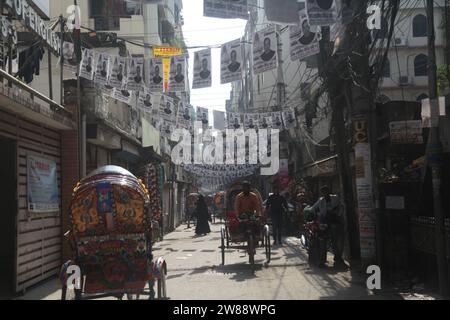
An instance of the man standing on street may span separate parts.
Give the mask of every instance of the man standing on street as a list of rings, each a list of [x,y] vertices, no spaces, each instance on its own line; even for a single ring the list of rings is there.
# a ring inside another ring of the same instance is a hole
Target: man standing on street
[[[280,195],[280,191],[278,186],[274,186],[274,192],[268,199],[266,203],[266,208],[269,212],[272,220],[273,229],[274,245],[282,245],[282,234],[283,216],[283,212],[288,210],[288,205],[286,199]]]
[[[344,267],[346,265],[342,257],[343,256],[344,242],[344,218],[342,212],[342,205],[338,195],[332,195],[329,186],[325,186],[321,188],[322,197],[310,208],[317,214],[317,219],[322,223],[327,224],[328,228],[328,232],[331,238],[334,257],[334,267]],[[322,250],[326,251],[322,253],[325,259],[322,264],[326,261],[326,253],[327,247],[325,244],[322,249]]]

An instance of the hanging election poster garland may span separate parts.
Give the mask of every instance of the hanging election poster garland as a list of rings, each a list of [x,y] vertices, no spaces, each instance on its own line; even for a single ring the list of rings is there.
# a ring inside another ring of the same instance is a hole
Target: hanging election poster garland
[[[96,84],[101,85],[106,85],[108,81],[108,75],[110,60],[110,56],[107,54],[101,53],[96,54],[96,59],[97,63],[95,76],[94,80]]]
[[[175,109],[174,102],[173,98],[170,97],[166,95],[161,95],[159,106],[159,117],[160,117],[165,120],[169,120],[171,121],[176,118],[175,117]]]
[[[283,128],[282,116],[280,112],[275,112],[277,113],[272,113],[272,129],[275,129],[282,130]]]
[[[259,74],[271,70],[276,69],[278,64],[277,45],[277,36],[275,26],[272,26],[254,34],[253,45],[254,74]]]
[[[252,129],[257,129],[259,124],[259,114],[245,114],[244,117],[245,130]]]
[[[247,0],[204,0],[204,16],[209,17],[228,19],[232,19],[239,18],[247,20],[249,17],[247,5]]]
[[[229,113],[227,114],[228,122],[228,128],[231,129],[243,129],[243,126],[240,113]]]
[[[286,129],[290,129],[296,127],[297,123],[296,121],[296,117],[295,110],[293,109],[287,109],[282,112],[282,115],[284,126]]]
[[[143,87],[144,83],[143,76],[144,62],[144,58],[142,57],[138,57],[140,58],[132,58],[128,60],[128,76],[127,89],[130,90],[137,91],[141,91]]]
[[[260,119],[259,120],[259,128],[264,129],[268,129],[272,128],[272,113],[261,113],[263,114],[259,114]]]
[[[92,81],[94,77],[94,67],[95,69],[94,60],[94,51],[89,49],[85,49],[83,52],[83,55],[81,64],[80,77],[87,79]]]
[[[154,105],[155,105],[154,96],[153,96],[148,88],[144,87],[144,90],[139,92],[138,105],[138,107],[148,113],[152,113],[155,110]]]
[[[222,45],[221,50],[221,84],[224,84],[232,82],[242,80],[242,55],[241,42],[240,38]]]
[[[306,6],[309,22],[311,26],[330,26],[337,22],[337,11],[336,4],[335,0],[306,0]]]
[[[201,121],[203,125],[207,126],[208,124],[209,126],[209,110],[205,108],[198,107],[197,110],[197,121]]]
[[[292,26],[289,28],[290,32],[290,52],[291,60],[301,60],[313,55],[320,53],[319,39],[320,41],[320,34],[316,27],[311,28],[306,11],[302,10],[300,13],[300,26]]]
[[[194,64],[193,85],[193,89],[197,89],[211,87],[212,83],[211,62],[211,48],[199,51],[194,53]]]
[[[133,93],[134,92],[125,89],[125,86],[124,89],[120,89],[114,88],[113,91],[113,98],[121,102],[123,102],[129,105],[132,105]]]
[[[127,58],[116,56],[111,60],[113,61],[112,66],[109,82],[110,86],[120,89],[124,87],[127,81],[127,73],[126,75],[127,67]]]
[[[170,64],[170,69],[169,92],[186,92],[186,59],[184,55],[180,57],[172,57]]]
[[[149,77],[148,82],[149,88],[151,92],[160,93],[164,92],[164,80],[162,76],[162,73],[164,69],[163,64],[163,58],[154,58],[149,60]]]

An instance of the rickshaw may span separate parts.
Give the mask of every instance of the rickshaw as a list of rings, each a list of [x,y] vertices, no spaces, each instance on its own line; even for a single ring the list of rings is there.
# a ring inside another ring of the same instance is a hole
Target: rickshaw
[[[71,259],[62,266],[59,279],[62,283],[62,300],[71,299],[82,300],[112,297],[122,300],[124,296],[131,300],[138,299],[141,295],[155,298],[154,284],[157,280],[158,299],[166,298],[166,285],[167,265],[163,258],[153,260],[152,245],[151,214],[149,208],[149,193],[142,181],[123,168],[114,166],[107,166],[98,169],[80,181],[74,189],[69,211],[71,226],[71,230],[64,235],[71,249]],[[75,269],[79,270],[78,282],[73,282],[72,276]],[[149,290],[145,290],[148,283]]]
[[[255,265],[255,259],[256,249],[261,243],[265,250],[266,262],[269,263],[271,258],[270,230],[267,224],[264,216],[258,217],[249,213],[242,213],[239,217],[235,211],[235,199],[243,190],[243,184],[240,182],[234,184],[227,190],[226,197],[226,211],[225,224],[221,229],[221,243],[222,265],[225,265],[225,249],[229,249],[246,250],[249,257],[249,264]],[[258,190],[253,188],[252,192],[258,196],[262,205],[262,198]]]

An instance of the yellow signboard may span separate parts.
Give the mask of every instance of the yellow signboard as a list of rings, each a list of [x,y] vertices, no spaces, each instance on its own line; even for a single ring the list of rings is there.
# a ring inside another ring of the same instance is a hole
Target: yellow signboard
[[[178,47],[169,47],[160,46],[156,47],[153,47],[153,53],[154,57],[166,57],[179,56],[183,54],[183,49]]]

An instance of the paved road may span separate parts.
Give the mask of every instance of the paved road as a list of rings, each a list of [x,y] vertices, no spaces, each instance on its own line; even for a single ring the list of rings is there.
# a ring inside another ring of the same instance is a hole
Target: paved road
[[[300,247],[298,238],[286,238],[282,247],[272,247],[272,260],[269,266],[265,264],[264,248],[258,249],[254,268],[248,264],[248,257],[244,251],[232,250],[227,250],[225,267],[221,265],[220,242],[220,224],[214,224],[210,235],[203,237],[194,237],[194,228],[189,229],[184,225],[180,227],[155,246],[155,257],[162,256],[167,260],[168,266],[167,292],[170,299],[183,300],[268,300],[351,299],[388,299],[399,298],[394,295],[374,295],[366,289],[365,280],[360,274],[348,271],[336,272],[333,268],[319,269],[308,267],[306,254]],[[52,280],[30,291],[21,299],[59,299],[60,291],[56,280]],[[328,256],[328,261],[332,262],[332,257]]]

